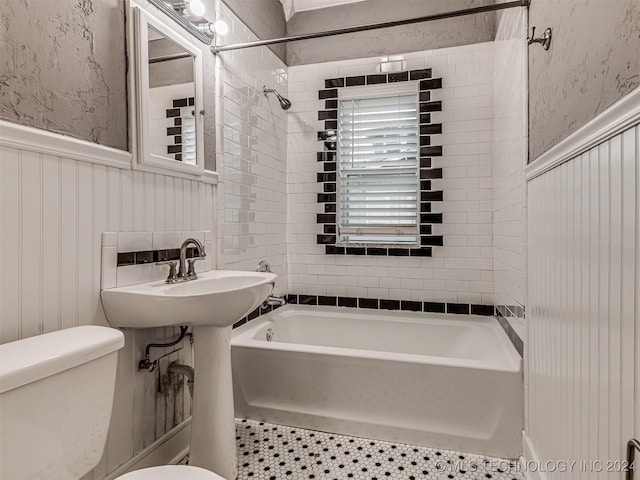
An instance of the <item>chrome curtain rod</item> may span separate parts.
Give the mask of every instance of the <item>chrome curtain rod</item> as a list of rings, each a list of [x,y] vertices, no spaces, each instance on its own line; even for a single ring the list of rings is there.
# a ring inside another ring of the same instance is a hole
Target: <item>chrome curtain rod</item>
[[[212,44],[211,48],[212,53],[217,54],[221,52],[277,44],[290,42],[345,34],[366,31],[403,25],[425,22],[489,12],[518,7],[528,7],[531,0],[518,0],[509,2],[477,7],[408,19],[346,28],[320,32],[250,42],[217,46]]]

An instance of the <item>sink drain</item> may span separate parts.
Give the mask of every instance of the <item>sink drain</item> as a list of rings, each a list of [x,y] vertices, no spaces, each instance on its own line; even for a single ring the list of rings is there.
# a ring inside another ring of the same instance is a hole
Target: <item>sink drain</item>
[[[269,328],[266,333],[266,339],[268,342],[272,341],[274,335],[274,331],[270,328]]]

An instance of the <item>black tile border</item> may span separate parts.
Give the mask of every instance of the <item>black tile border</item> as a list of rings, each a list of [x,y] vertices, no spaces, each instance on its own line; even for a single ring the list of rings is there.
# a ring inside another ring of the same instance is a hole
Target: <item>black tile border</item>
[[[431,146],[431,135],[442,134],[442,123],[431,124],[431,112],[442,110],[442,101],[431,101],[430,90],[442,88],[442,78],[432,78],[432,70],[427,68],[386,74],[371,74],[325,79],[324,89],[318,91],[318,100],[324,100],[324,110],[318,110],[318,121],[324,122],[324,129],[317,132],[318,141],[324,142],[324,151],[317,153],[317,162],[325,162],[321,171],[317,176],[317,182],[322,184],[322,192],[317,195],[317,202],[323,205],[324,213],[317,214],[317,223],[323,225],[323,234],[317,234],[317,244],[325,246],[325,255],[360,255],[432,257],[432,247],[443,246],[443,237],[431,235],[431,228],[425,237],[422,229],[442,222],[442,214],[431,214],[432,202],[441,202],[443,198],[443,191],[432,191],[431,182],[422,181],[442,178],[442,169],[432,169],[431,158],[443,156],[442,146]],[[419,81],[419,126],[420,130],[419,145],[420,215],[419,219],[420,247],[395,247],[389,248],[382,245],[367,247],[337,247],[336,200],[337,180],[335,172],[337,171],[336,137],[337,123],[337,101],[339,89],[354,86],[403,82],[406,81]]]
[[[117,267],[139,265],[155,263],[157,262],[179,260],[180,256],[180,251],[179,247],[174,249],[165,249],[144,251],[126,252],[117,252]],[[186,258],[191,258],[198,257],[197,251],[193,246],[186,249]]]
[[[288,294],[284,296],[287,304],[294,305],[331,306],[366,309],[400,311],[408,311],[422,313],[436,313],[462,315],[492,316],[496,318],[520,356],[523,357],[523,342],[513,329],[507,320],[499,311],[504,311],[504,306],[443,302],[395,300],[359,297],[321,296],[301,294]],[[260,316],[281,307],[277,305],[264,308],[260,306],[232,326],[235,329]],[[524,307],[518,306],[522,310],[524,315]]]

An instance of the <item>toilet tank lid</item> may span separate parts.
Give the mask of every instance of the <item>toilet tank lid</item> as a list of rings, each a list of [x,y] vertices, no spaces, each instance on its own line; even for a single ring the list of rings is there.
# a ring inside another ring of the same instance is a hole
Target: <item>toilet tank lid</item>
[[[93,360],[118,350],[124,346],[124,336],[122,332],[112,328],[96,326],[79,326],[39,335],[0,345],[0,394]]]

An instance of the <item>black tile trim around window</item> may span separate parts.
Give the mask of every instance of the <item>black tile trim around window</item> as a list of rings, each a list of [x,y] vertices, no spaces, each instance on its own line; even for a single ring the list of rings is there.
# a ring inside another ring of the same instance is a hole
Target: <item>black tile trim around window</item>
[[[317,213],[317,223],[323,225],[323,233],[317,235],[317,244],[325,246],[325,254],[334,255],[410,256],[415,257],[432,257],[432,247],[443,246],[443,237],[439,235],[432,235],[432,224],[442,224],[442,213],[431,213],[432,203],[443,201],[443,191],[433,191],[430,179],[442,179],[442,168],[432,168],[432,158],[443,156],[442,146],[431,145],[432,135],[442,134],[442,123],[431,123],[431,112],[442,111],[442,101],[431,101],[430,90],[442,88],[442,78],[432,78],[431,68],[384,74],[376,74],[325,79],[325,89],[319,91],[318,98],[324,101],[324,110],[318,111],[318,121],[324,122],[324,130],[318,131],[317,140],[323,142],[323,151],[317,153],[317,162],[323,162],[322,171],[317,174],[317,182],[322,184],[322,192],[317,195],[317,203],[323,204],[322,213]],[[387,248],[383,246],[359,247],[338,247],[336,221],[337,205],[336,192],[337,188],[336,163],[338,96],[339,89],[357,86],[401,82],[406,81],[419,81],[419,126],[420,132],[419,142],[420,216],[419,221],[420,247]]]
[[[368,309],[450,314],[490,316],[495,316],[521,357],[523,356],[523,342],[500,311],[504,311],[502,306],[475,304],[436,302],[410,301],[386,299],[364,298],[333,296],[322,296],[299,294],[287,294],[285,297],[287,304],[297,305],[328,306]],[[242,319],[234,324],[232,328],[237,328],[258,317],[279,308],[279,306],[270,306],[265,309],[259,307]],[[524,307],[520,307],[524,315]]]

